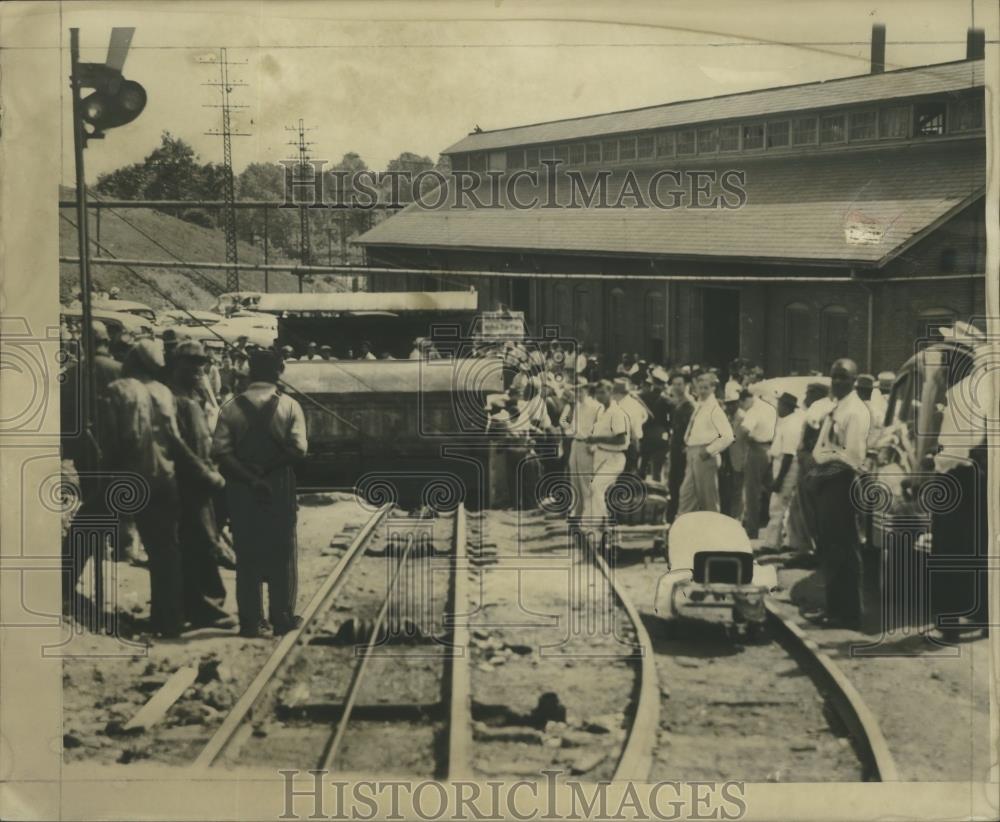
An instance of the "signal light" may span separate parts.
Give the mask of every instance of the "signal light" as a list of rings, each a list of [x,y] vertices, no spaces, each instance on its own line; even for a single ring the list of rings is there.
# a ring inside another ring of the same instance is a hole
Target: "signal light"
[[[94,128],[94,133],[88,136],[95,138],[103,136],[102,132],[108,129],[123,126],[135,120],[142,113],[147,101],[147,96],[144,88],[138,82],[121,79],[115,92],[100,90],[93,92],[81,101],[81,117]]]

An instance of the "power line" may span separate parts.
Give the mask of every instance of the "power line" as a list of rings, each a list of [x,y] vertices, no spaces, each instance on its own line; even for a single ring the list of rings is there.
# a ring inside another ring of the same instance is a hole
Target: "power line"
[[[222,119],[221,130],[210,130],[204,133],[211,136],[221,136],[223,143],[223,182],[225,207],[223,211],[227,262],[234,264],[238,262],[234,175],[232,165],[232,151],[231,138],[235,136],[251,136],[246,132],[232,131],[231,114],[232,109],[244,109],[248,106],[231,104],[229,98],[233,88],[247,86],[244,82],[231,80],[229,76],[229,65],[246,64],[244,60],[237,63],[230,63],[227,58],[227,48],[221,48],[219,58],[220,79],[218,83],[206,83],[202,85],[219,87],[221,96],[221,105],[207,105],[206,107],[221,109]],[[227,291],[238,292],[240,288],[238,269],[232,268],[227,271]]]
[[[311,167],[309,162],[311,158],[308,152],[308,147],[315,144],[305,139],[306,131],[315,130],[305,128],[303,119],[299,118],[297,127],[285,127],[286,131],[297,132],[297,139],[290,141],[286,144],[296,147],[298,155],[298,163],[292,174],[292,182],[294,187],[296,171],[300,181],[313,180],[313,176],[319,172]],[[300,236],[300,260],[303,265],[309,265],[311,261],[311,249],[309,219],[308,211],[304,202],[299,208]]]

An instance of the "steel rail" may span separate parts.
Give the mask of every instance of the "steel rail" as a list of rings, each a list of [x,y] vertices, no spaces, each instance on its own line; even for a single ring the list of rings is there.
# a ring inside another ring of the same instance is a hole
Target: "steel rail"
[[[192,764],[193,768],[202,769],[212,766],[231,746],[239,729],[243,727],[268,685],[289,660],[291,652],[296,646],[313,619],[324,610],[325,606],[341,587],[346,578],[346,572],[360,553],[376,528],[386,517],[392,506],[387,504],[379,508],[359,531],[339,562],[309,602],[302,614],[302,625],[284,635],[260,670]]]
[[[617,582],[607,563],[596,548],[591,548],[591,553],[597,566],[608,581],[616,598],[626,613],[634,628],[638,645],[639,691],[632,723],[613,775],[613,781],[645,782],[649,776],[653,760],[653,752],[659,728],[660,702],[659,684],[652,641],[637,610],[623,589]]]
[[[769,623],[790,648],[790,652],[820,686],[825,696],[847,728],[864,759],[865,781],[896,782],[900,779],[896,763],[875,716],[861,695],[836,663],[794,622],[783,614],[773,602],[766,602]]]

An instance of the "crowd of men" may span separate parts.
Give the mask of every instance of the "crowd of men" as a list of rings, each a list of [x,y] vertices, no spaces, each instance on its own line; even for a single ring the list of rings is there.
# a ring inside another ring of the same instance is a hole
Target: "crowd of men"
[[[811,567],[822,563],[827,581],[827,609],[813,618],[856,625],[860,615],[860,558],[849,489],[864,465],[885,414],[885,398],[895,374],[859,375],[855,362],[843,358],[832,365],[828,383],[816,375],[801,398],[787,391],[773,398],[758,386],[764,376],[760,368],[740,359],[730,364],[724,384],[717,369],[686,365],[671,369],[625,354],[610,375],[592,354],[567,355],[556,343],[543,343],[530,350],[512,342],[507,351],[508,392],[490,397],[490,428],[509,437],[509,490],[515,507],[534,508],[533,489],[546,487],[542,475],[562,472],[573,490],[569,516],[603,530],[609,521],[608,490],[627,472],[665,490],[668,522],[691,511],[717,511],[741,521],[758,554],[788,554],[788,564]]]
[[[68,360],[61,377],[63,459],[73,463],[81,503],[63,533],[63,610],[76,613],[77,584],[89,558],[102,559],[106,547],[87,533],[94,516],[117,517],[124,522],[118,550],[150,570],[150,635],[175,638],[190,629],[236,627],[224,604],[226,593],[219,566],[235,567],[240,635],[253,638],[268,630],[278,636],[296,627],[296,509],[293,465],[307,450],[305,419],[299,403],[278,389],[284,362],[276,351],[250,346],[244,338],[215,359],[200,342],[167,334],[163,340],[110,338],[104,324],[93,323],[94,423],[88,431],[82,424],[84,370],[67,345]],[[131,482],[134,496],[144,501],[130,518],[115,509],[109,488]],[[130,524],[137,530],[144,553],[129,541]],[[262,588],[268,588],[267,620],[263,611]]]

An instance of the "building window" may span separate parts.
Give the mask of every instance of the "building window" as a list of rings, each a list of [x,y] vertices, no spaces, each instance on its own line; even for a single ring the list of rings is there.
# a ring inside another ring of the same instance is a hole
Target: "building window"
[[[879,136],[886,139],[905,138],[909,136],[910,114],[910,106],[895,106],[881,109],[879,115]]]
[[[802,117],[792,120],[792,144],[797,146],[800,145],[812,145],[817,143],[817,129],[818,121],[816,117]]]
[[[476,152],[471,154],[470,155],[470,170],[476,172],[485,173],[487,166],[486,152]]]
[[[457,154],[452,157],[452,171],[465,171],[469,170],[469,154]]]
[[[645,299],[645,335],[646,347],[645,356],[649,362],[659,362],[663,358],[665,343],[665,319],[664,296],[662,290],[652,290],[647,292]]]
[[[613,356],[616,360],[625,350],[625,330],[627,321],[625,314],[625,292],[620,288],[614,288],[609,292],[608,309],[608,334],[607,343]]]
[[[707,127],[698,129],[697,142],[697,149],[699,154],[712,154],[717,153],[719,146],[719,131],[717,127]]]
[[[652,134],[640,135],[637,139],[637,155],[638,159],[647,159],[654,156],[654,143]]]
[[[488,169],[491,171],[505,171],[507,168],[507,156],[506,152],[494,151],[496,152],[491,152],[487,155],[488,161]]]
[[[514,149],[506,151],[507,158],[506,165],[508,170],[518,169],[524,167],[524,157],[525,153],[523,149]]]
[[[617,162],[618,158],[618,142],[615,140],[607,140],[602,142],[602,158],[603,162]]]
[[[541,147],[540,152],[540,156],[541,160],[550,160],[555,159],[555,147],[550,145]]]
[[[857,141],[874,140],[877,135],[877,115],[874,110],[866,111],[850,112],[850,139],[852,142]]]
[[[627,137],[619,140],[619,160],[623,161],[634,160],[636,157],[636,137]]]
[[[944,135],[946,128],[946,117],[947,105],[942,102],[917,103],[914,107],[914,136],[933,136]]]
[[[656,135],[656,155],[659,157],[670,157],[674,155],[675,144],[673,132],[661,132]]]
[[[590,336],[591,332],[590,313],[591,309],[590,302],[590,293],[587,286],[581,285],[576,287],[574,294],[574,321],[575,325],[574,332],[579,345],[587,345],[591,343]]]
[[[813,330],[809,307],[800,303],[792,303],[785,307],[785,372],[790,375],[805,375],[809,373],[811,364],[808,352],[811,347],[808,342],[812,337]]]
[[[719,149],[724,152],[731,151],[739,151],[739,145],[740,129],[739,125],[733,124],[721,126],[719,130]]]
[[[584,164],[586,155],[585,150],[585,145],[582,143],[572,143],[569,148],[569,163],[574,166],[578,166]]]
[[[747,150],[763,149],[764,145],[764,123],[751,123],[742,126],[742,149]]]
[[[564,144],[555,147],[554,154],[554,158],[564,164],[569,163],[569,146]]]
[[[540,153],[538,148],[529,148],[525,150],[526,160],[526,167],[531,168],[538,167],[540,164]]]
[[[687,129],[676,132],[675,136],[676,142],[676,153],[678,156],[685,155],[693,155],[695,152],[695,133],[694,129]]]
[[[820,143],[840,143],[845,142],[846,138],[845,125],[845,115],[841,113],[823,116],[820,120]]]
[[[601,159],[601,144],[597,142],[586,143],[585,151],[586,157],[586,161],[588,164],[595,163],[600,163]]]
[[[788,121],[776,121],[767,123],[767,148],[774,148],[787,147],[789,144],[789,130],[790,126]]]
[[[555,312],[560,336],[570,337],[573,333],[572,318],[572,308],[573,308],[569,286],[561,284],[555,287]]]
[[[920,311],[917,326],[915,330],[915,338],[920,341],[940,342],[943,338],[939,331],[942,327],[947,328],[953,326],[958,313],[948,307],[936,307]]]
[[[978,97],[957,102],[953,105],[954,113],[952,121],[952,131],[959,132],[978,130],[982,129],[984,125],[984,114],[983,99]]]
[[[821,313],[820,331],[821,345],[821,366],[826,374],[833,361],[848,356],[848,344],[849,318],[847,309],[842,306],[834,305],[823,309]]]

